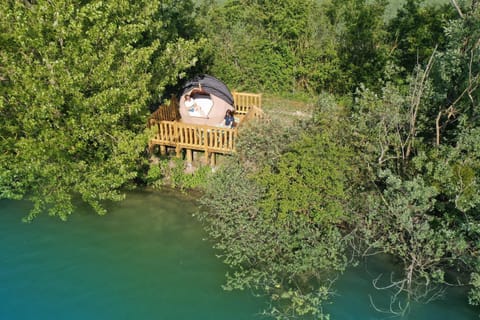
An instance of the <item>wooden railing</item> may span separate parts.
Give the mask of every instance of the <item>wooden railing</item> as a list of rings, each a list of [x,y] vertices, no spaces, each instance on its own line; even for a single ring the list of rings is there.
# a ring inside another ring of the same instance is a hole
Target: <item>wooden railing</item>
[[[237,127],[239,127],[253,119],[263,119],[265,118],[265,114],[262,109],[254,106],[255,107],[251,107],[245,115],[241,115],[237,118],[241,119],[241,120]]]
[[[162,105],[155,111],[149,117],[147,125],[149,127],[154,124],[161,121],[178,121],[181,117],[179,111],[179,104],[177,99],[173,94],[170,101],[169,105]]]
[[[234,106],[237,114],[244,115],[253,107],[262,108],[262,95],[260,94],[247,93],[239,92],[234,92],[232,93],[234,100]]]
[[[263,112],[261,108],[261,95],[257,94],[239,93],[233,93],[236,111],[235,115],[240,121],[236,128],[225,128],[212,126],[189,124],[178,121],[181,118],[178,110],[178,101],[173,96],[169,105],[164,105],[157,109],[150,117],[148,121],[148,127],[154,130],[154,135],[149,142],[150,151],[156,145],[160,146],[160,150],[161,154],[165,154],[168,147],[174,147],[177,157],[181,157],[183,149],[187,151],[187,160],[192,160],[192,150],[205,152],[206,162],[214,164],[215,156],[210,160],[210,156],[217,153],[226,154],[230,154],[235,152],[235,142],[238,132],[238,127],[254,118],[263,117]]]
[[[166,152],[166,147],[174,147],[177,157],[181,157],[183,148],[190,152],[191,150],[204,151],[207,162],[209,162],[209,158],[212,153],[230,154],[235,152],[235,139],[237,135],[237,128],[222,128],[218,127],[189,124],[182,123],[177,121],[161,121],[156,124],[157,132],[154,137],[150,140],[150,146],[159,145],[161,149],[162,154]],[[192,157],[191,154],[186,157]]]
[[[204,126],[189,124],[173,121],[163,121],[158,124],[159,130],[154,139],[160,144],[175,146],[181,148],[200,150],[205,150],[211,152],[231,153],[234,148],[234,139],[237,133],[237,130],[233,128],[222,128],[210,126]]]

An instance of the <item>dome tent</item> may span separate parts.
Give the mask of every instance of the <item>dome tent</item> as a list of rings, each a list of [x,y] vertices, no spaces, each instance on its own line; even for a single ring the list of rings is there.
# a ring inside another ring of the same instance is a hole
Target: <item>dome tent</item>
[[[221,80],[209,75],[203,74],[197,76],[186,82],[183,86],[179,103],[180,109],[181,121],[187,123],[216,126],[221,124],[228,109],[234,110],[234,99],[229,89]],[[192,104],[196,105],[193,108]]]

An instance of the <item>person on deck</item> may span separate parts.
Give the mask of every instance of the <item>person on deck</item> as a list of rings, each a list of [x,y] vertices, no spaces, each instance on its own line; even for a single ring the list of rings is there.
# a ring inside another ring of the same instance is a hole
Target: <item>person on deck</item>
[[[185,97],[185,105],[189,112],[194,112],[195,110],[195,102],[193,98],[188,94],[186,94]]]
[[[235,123],[234,118],[233,111],[230,109],[229,108],[226,112],[224,119],[224,126],[229,128],[233,128]]]

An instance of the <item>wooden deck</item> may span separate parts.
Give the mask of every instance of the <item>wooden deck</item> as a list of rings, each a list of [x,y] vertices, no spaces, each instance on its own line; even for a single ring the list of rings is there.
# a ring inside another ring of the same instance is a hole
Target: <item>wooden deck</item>
[[[186,152],[186,157],[187,161],[193,161],[193,151],[203,151],[205,155],[205,162],[215,165],[215,154],[231,154],[235,152],[235,141],[238,135],[238,129],[246,122],[254,118],[263,117],[263,112],[261,106],[261,94],[233,92],[235,104],[235,118],[239,119],[239,122],[235,128],[227,128],[211,126],[190,124],[180,122],[180,117],[178,101],[173,96],[169,105],[163,105],[149,117],[148,125],[153,131],[153,136],[149,142],[149,149],[152,150],[155,146],[159,146],[161,154],[166,154],[168,148],[174,148],[177,157],[182,157],[184,149]]]

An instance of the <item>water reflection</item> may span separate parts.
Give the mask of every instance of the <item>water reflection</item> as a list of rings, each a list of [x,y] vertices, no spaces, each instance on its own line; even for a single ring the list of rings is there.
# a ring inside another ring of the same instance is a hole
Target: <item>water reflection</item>
[[[444,294],[436,300],[426,304],[411,302],[408,314],[402,317],[389,312],[392,295],[396,292],[392,289],[380,290],[375,289],[373,283],[379,277],[378,286],[384,287],[391,283],[390,278],[393,271],[393,276],[400,273],[399,267],[390,257],[381,255],[370,258],[358,267],[349,269],[337,282],[334,288],[336,295],[332,303],[325,309],[332,314],[333,319],[344,320],[378,320],[382,319],[425,320],[433,319],[438,320],[464,320],[477,319],[480,314],[480,309],[468,305],[465,288],[459,287],[453,287],[445,288]],[[394,311],[399,311],[399,304],[393,305]],[[406,300],[401,300],[402,306]],[[377,309],[385,312],[380,312]]]

